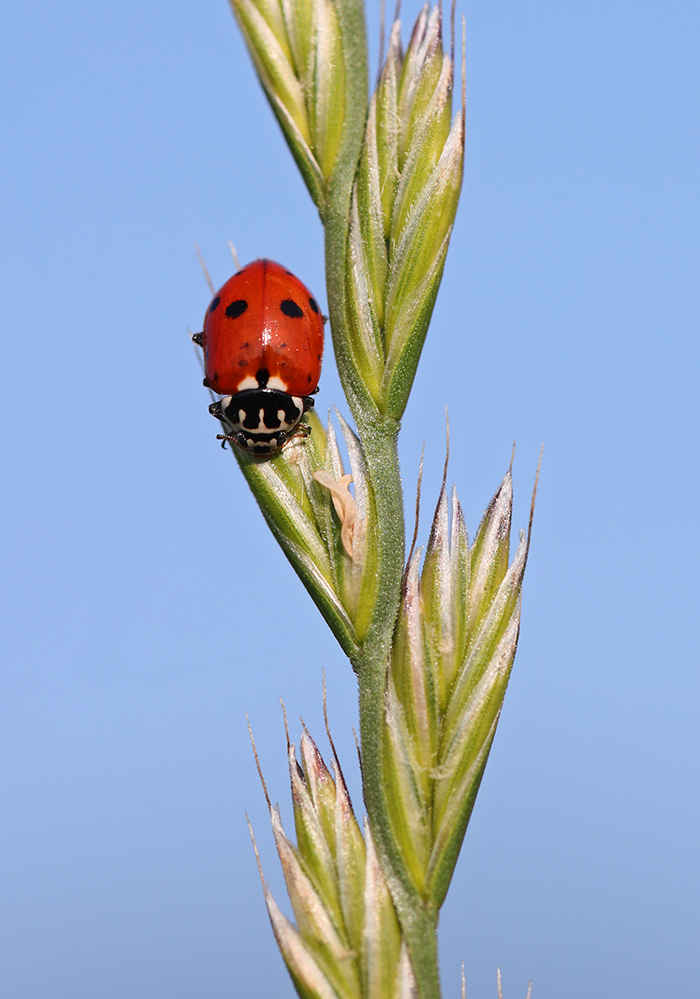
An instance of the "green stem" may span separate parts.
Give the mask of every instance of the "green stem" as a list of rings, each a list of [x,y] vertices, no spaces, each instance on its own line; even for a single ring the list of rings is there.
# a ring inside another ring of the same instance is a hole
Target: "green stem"
[[[369,423],[360,417],[358,424],[368,466],[368,474],[375,496],[377,515],[379,595],[367,636],[356,665],[359,681],[360,721],[364,799],[381,862],[408,948],[421,999],[440,999],[436,933],[438,910],[424,901],[413,884],[394,836],[384,791],[385,779],[383,770],[384,706],[387,672],[399,603],[404,564],[404,527],[402,494],[396,445],[399,424],[389,418]]]
[[[336,5],[342,38],[346,75],[346,114],[344,138],[322,212],[325,233],[327,291],[335,355],[341,381],[360,436],[376,506],[378,549],[377,555],[378,595],[362,649],[353,664],[358,676],[363,782],[365,802],[376,846],[409,951],[421,999],[440,999],[440,989],[437,958],[437,909],[426,904],[411,882],[393,833],[384,792],[383,763],[384,697],[388,665],[399,604],[405,557],[405,536],[403,502],[397,447],[399,422],[380,413],[366,388],[351,353],[346,322],[346,285],[348,236],[351,193],[362,146],[368,100],[365,24],[362,0],[337,0]]]
[[[376,704],[383,705],[383,694],[378,685],[360,684],[360,719],[362,743],[362,762],[364,798],[381,863],[409,952],[421,999],[439,999],[441,993],[438,968],[437,929],[438,912],[434,907],[426,905],[410,883],[401,857],[396,847],[390,825],[382,790],[381,779],[375,772],[376,761],[381,758],[383,711],[376,712]]]

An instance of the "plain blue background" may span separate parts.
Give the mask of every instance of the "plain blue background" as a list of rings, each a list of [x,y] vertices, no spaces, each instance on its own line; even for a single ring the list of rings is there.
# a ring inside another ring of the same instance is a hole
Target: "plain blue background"
[[[293,268],[324,302],[321,227],[258,86],[225,2],[26,3],[4,6],[0,33],[2,105],[0,299],[5,360],[2,399],[2,573],[0,993],[4,999],[209,999],[294,995],[269,928],[244,816],[247,809],[256,830],[267,877],[281,903],[284,893],[244,723],[249,711],[272,796],[290,818],[280,694],[298,739],[300,715],[321,738],[321,669],[327,672],[332,726],[360,805],[353,744],[355,689],[350,669],[268,533],[232,458],[219,448],[187,327],[198,330],[209,296],[192,247],[197,239],[217,284],[233,271],[226,240],[233,239],[243,262],[265,254]],[[465,960],[469,998],[495,997],[496,965],[503,969],[505,999],[523,999],[531,977],[534,999],[696,999],[700,992],[698,541],[698,62],[700,11],[695,2],[467,2],[468,106],[465,189],[435,316],[406,417],[401,446],[406,492],[412,498],[421,444],[427,438],[423,540],[439,483],[447,403],[452,427],[452,469],[472,532],[507,467],[515,438],[516,525],[524,525],[541,441],[545,449],[519,652],[498,735],[443,917],[440,948],[446,997],[459,995],[459,964]],[[321,411],[343,401],[329,352],[319,402]],[[379,13],[369,10],[374,74]]]

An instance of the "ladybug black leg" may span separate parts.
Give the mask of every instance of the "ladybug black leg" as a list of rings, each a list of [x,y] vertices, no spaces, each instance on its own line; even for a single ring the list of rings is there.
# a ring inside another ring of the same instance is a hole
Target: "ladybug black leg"
[[[201,347],[203,346],[203,332],[199,332],[191,335],[191,339],[193,343]]]
[[[315,400],[311,396],[303,397],[304,413],[314,408]]]

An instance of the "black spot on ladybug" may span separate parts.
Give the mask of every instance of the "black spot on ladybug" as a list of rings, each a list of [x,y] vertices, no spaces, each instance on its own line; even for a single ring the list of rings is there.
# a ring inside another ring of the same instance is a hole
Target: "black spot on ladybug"
[[[238,361],[240,367],[246,367],[248,363],[249,362],[245,359],[242,359]]]
[[[213,380],[215,383],[218,382],[218,371],[215,370],[213,373]]]
[[[220,303],[220,297],[216,296],[212,301],[209,308],[209,313],[213,313]]]
[[[260,388],[265,388],[269,380],[270,375],[267,369],[264,368],[257,371],[255,376],[259,384]]]
[[[318,306],[316,302],[313,298],[309,298],[309,304],[314,313],[318,314],[319,310]]]
[[[311,375],[307,375],[307,383],[310,383],[312,380]]]
[[[304,314],[301,308],[291,299],[284,299],[281,303],[280,307],[283,314],[291,318],[302,318]]]
[[[287,347],[287,346],[286,342],[279,344],[279,349],[283,349]]]
[[[245,312],[248,306],[247,300],[235,300],[228,305],[225,311],[226,316],[233,319],[237,318]]]
[[[242,344],[240,349],[245,349],[249,347],[249,342],[244,342],[246,343]]]

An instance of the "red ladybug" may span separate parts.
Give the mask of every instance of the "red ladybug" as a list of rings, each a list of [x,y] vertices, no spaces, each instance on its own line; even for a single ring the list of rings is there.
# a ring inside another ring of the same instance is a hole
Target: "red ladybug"
[[[229,432],[221,437],[256,455],[269,455],[282,448],[290,438],[308,432],[298,425],[304,413],[313,407],[321,370],[324,341],[324,321],[317,302],[303,283],[284,267],[270,260],[260,259],[247,265],[230,278],[215,296],[207,309],[202,333],[194,335],[193,340],[204,348],[205,385],[224,397],[209,407],[210,411]]]

